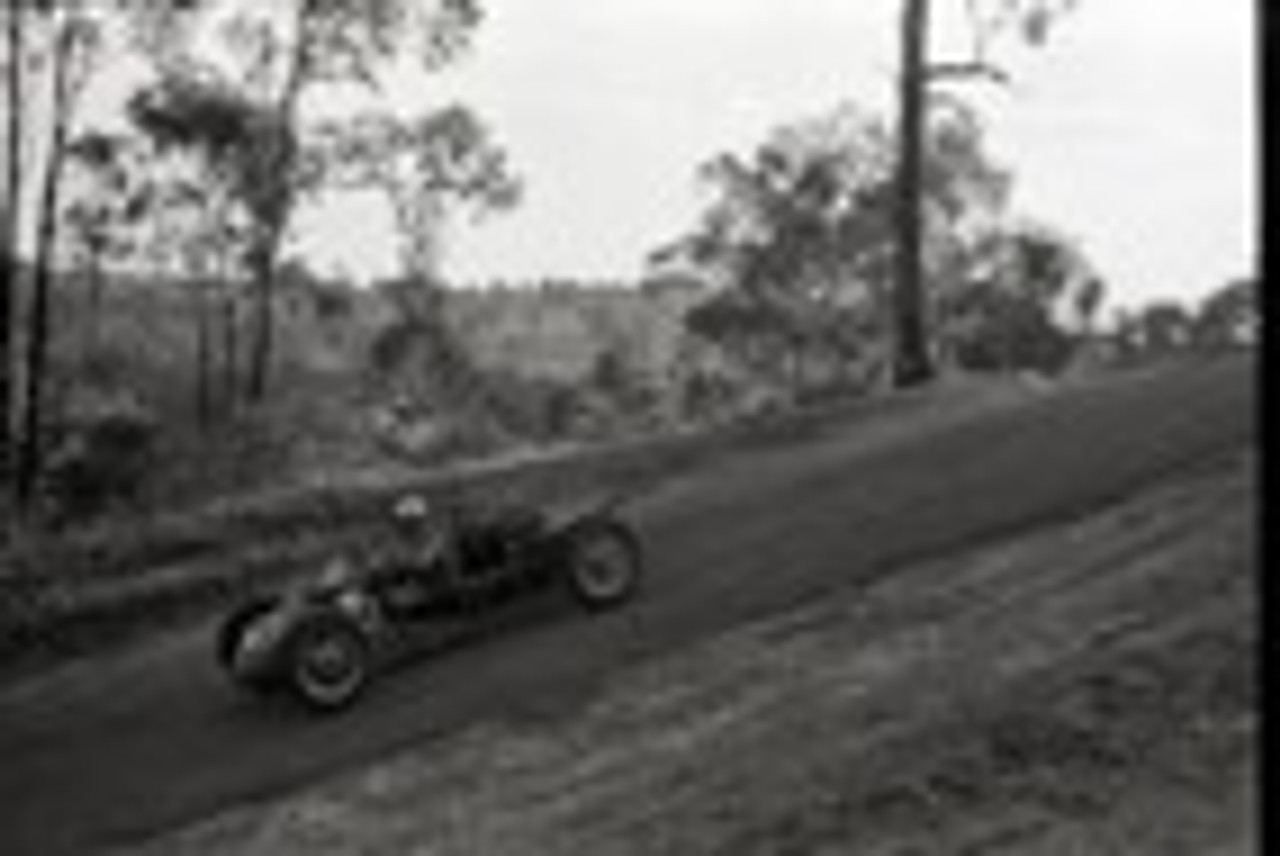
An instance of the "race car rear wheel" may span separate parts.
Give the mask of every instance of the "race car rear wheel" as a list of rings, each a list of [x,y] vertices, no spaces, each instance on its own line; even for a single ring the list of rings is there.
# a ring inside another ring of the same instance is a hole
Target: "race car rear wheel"
[[[568,552],[567,579],[571,592],[577,600],[589,609],[605,609],[619,605],[629,599],[638,587],[642,571],[642,559],[638,541],[627,528],[615,524],[603,524],[584,527],[571,534]]]
[[[304,620],[297,628],[289,647],[288,670],[289,686],[298,699],[311,708],[324,711],[336,710],[351,704],[366,686],[370,676],[369,650],[363,633],[344,616],[328,613],[320,613]]]

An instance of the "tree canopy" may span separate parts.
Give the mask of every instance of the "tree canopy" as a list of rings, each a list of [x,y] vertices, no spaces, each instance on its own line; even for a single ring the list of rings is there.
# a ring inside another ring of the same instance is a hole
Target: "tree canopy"
[[[884,353],[887,301],[896,250],[894,230],[894,141],[881,119],[852,105],[842,105],[828,114],[780,128],[749,154],[724,153],[707,163],[698,173],[711,198],[695,230],[653,254],[655,265],[690,265],[716,286],[716,296],[688,316],[691,331],[734,352],[741,361],[761,366],[779,364],[778,355],[841,362]],[[943,279],[984,224],[997,218],[1004,208],[1010,182],[1008,174],[986,153],[981,124],[962,101],[942,99],[926,150],[924,181],[928,265]]]

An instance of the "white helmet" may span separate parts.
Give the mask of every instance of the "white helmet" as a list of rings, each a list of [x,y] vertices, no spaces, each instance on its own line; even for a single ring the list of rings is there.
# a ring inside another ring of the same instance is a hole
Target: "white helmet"
[[[398,499],[392,510],[393,517],[398,524],[407,526],[412,525],[420,525],[426,521],[429,516],[430,510],[427,500],[423,496],[416,494],[408,494]]]

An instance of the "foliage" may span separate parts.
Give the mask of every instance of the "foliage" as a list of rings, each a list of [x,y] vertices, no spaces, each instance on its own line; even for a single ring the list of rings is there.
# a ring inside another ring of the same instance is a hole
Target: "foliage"
[[[814,373],[825,381],[842,372],[866,376],[866,362],[882,358],[895,247],[893,230],[894,156],[892,136],[877,118],[848,105],[818,119],[782,127],[746,158],[732,154],[719,156],[701,172],[714,196],[694,233],[654,254],[658,264],[691,264],[719,287],[717,295],[688,315],[688,331],[721,347],[732,359],[757,374],[790,373],[795,386]],[[924,178],[930,261],[939,273],[965,240],[973,222],[994,216],[1002,209],[1010,181],[985,152],[980,123],[962,103],[950,99],[939,104],[939,115],[927,145]]]
[[[222,78],[230,83],[234,97],[257,105],[270,120],[249,152],[252,181],[244,183],[239,196],[251,202],[247,207],[252,226],[245,258],[255,299],[246,388],[247,398],[258,403],[264,398],[273,361],[276,319],[275,295],[277,268],[294,209],[305,191],[314,191],[322,173],[303,150],[307,117],[302,110],[305,95],[321,87],[356,83],[377,96],[382,72],[401,58],[414,57],[425,70],[436,70],[464,51],[481,16],[476,0],[361,0],[295,0],[286,4],[242,4],[212,1],[186,4],[183,10],[154,10],[141,14],[143,40],[160,59],[166,76],[182,80],[189,68],[203,68],[197,51],[201,36],[212,33],[226,49]],[[424,223],[421,217],[413,221],[412,235],[434,232],[436,222]],[[199,102],[205,107],[225,106],[231,99]],[[214,112],[208,123],[218,127],[225,114]],[[432,211],[430,205],[413,208],[415,214]],[[245,111],[231,111],[232,119]]]
[[[223,77],[206,68],[188,66],[167,73],[149,87],[138,90],[131,97],[127,109],[132,122],[162,156],[190,156],[199,162],[208,180],[243,209],[258,225],[272,216],[279,197],[273,192],[276,177],[269,175],[272,165],[266,156],[272,140],[292,132],[273,111],[255,102]]]
[[[1003,32],[1012,30],[1026,42],[1034,46],[1044,45],[1062,16],[1074,8],[1078,0],[988,0],[988,2],[970,3],[971,19],[977,30],[976,37],[985,41]]]
[[[621,419],[632,421],[641,420],[655,409],[655,393],[640,367],[634,364],[632,358],[621,348],[607,346],[598,352],[585,382],[586,391],[597,398]]]
[[[10,426],[11,391],[8,377],[21,376],[23,387],[12,446],[16,449],[14,488],[18,508],[29,510],[45,458],[44,430],[48,377],[49,343],[53,329],[50,307],[62,222],[62,196],[68,148],[76,129],[81,98],[102,50],[103,10],[92,4],[48,2],[10,8],[8,80],[12,118],[8,124],[9,191],[17,202],[21,200],[18,176],[24,169],[22,153],[33,105],[45,113],[43,155],[38,180],[30,299],[20,323],[23,329],[20,367],[5,366],[4,399],[0,416]],[[19,203],[9,212],[6,257],[16,269],[21,241]],[[10,346],[12,320],[7,305],[4,319],[5,331],[0,340],[0,359],[14,359]],[[38,82],[47,83],[47,101],[24,97],[41,89],[25,84],[28,70],[44,75]],[[6,305],[12,295],[11,280],[5,282]]]
[[[261,480],[293,477],[321,466],[380,466],[390,459],[417,462],[529,442],[618,434],[741,411],[744,401],[788,400],[875,384],[889,345],[887,318],[896,248],[892,222],[897,139],[881,119],[851,105],[779,129],[754,150],[715,157],[699,173],[711,197],[702,221],[662,253],[644,284],[549,282],[469,294],[446,288],[438,262],[446,223],[458,215],[482,216],[515,205],[522,191],[507,154],[480,116],[456,103],[411,117],[393,112],[378,88],[384,74],[407,58],[436,70],[466,51],[481,15],[477,0],[295,0],[266,4],[211,0],[159,4],[125,0],[101,7],[112,16],[122,9],[155,74],[128,102],[133,132],[125,136],[69,128],[67,204],[60,208],[79,271],[60,278],[53,295],[52,382],[58,402],[86,392],[136,403],[139,454],[119,453],[128,474],[99,474],[92,455],[56,413],[46,420],[56,452],[50,484],[82,482],[85,496],[117,492],[159,505]],[[924,163],[926,258],[943,327],[960,318],[946,344],[961,365],[1056,365],[1076,340],[1061,318],[1066,305],[1091,318],[1101,297],[1096,277],[1077,287],[1078,265],[1057,239],[995,229],[1010,181],[985,151],[981,123],[962,103],[938,95]],[[324,194],[373,187],[387,194],[401,241],[401,273],[369,292],[319,277],[288,257],[288,230],[294,209]],[[354,86],[373,106],[348,121],[321,123],[309,108],[334,86]],[[240,400],[269,361],[280,388],[248,408]],[[120,275],[118,262],[149,262],[152,277]],[[113,289],[101,297],[93,270],[105,260]],[[1234,318],[1238,301],[1224,300],[1213,318]],[[396,441],[385,444],[374,427],[382,415]],[[96,308],[86,316],[79,296],[86,281]]]
[[[1122,364],[1139,363],[1193,353],[1210,353],[1256,346],[1259,340],[1261,319],[1257,302],[1257,279],[1250,277],[1238,277],[1230,280],[1208,293],[1196,304],[1167,298],[1159,298],[1118,312],[1108,338],[1115,359]]]
[[[91,267],[105,258],[122,259],[133,249],[127,230],[144,215],[145,208],[136,186],[140,168],[129,140],[121,135],[88,130],[70,141],[67,152],[72,173],[68,201],[63,213],[74,250],[84,264]]]
[[[1191,343],[1193,317],[1188,308],[1173,300],[1159,300],[1146,305],[1139,313],[1136,320],[1139,335],[1143,350],[1153,354],[1169,354],[1183,349]]]
[[[1258,340],[1260,321],[1256,280],[1249,278],[1239,278],[1230,281],[1206,296],[1199,305],[1192,326],[1192,337],[1198,347],[1211,350],[1255,344]]]
[[[985,371],[1032,370],[1047,374],[1058,373],[1068,362],[1073,352],[1073,341],[1069,334],[1054,323],[1045,305],[1020,294],[984,282],[967,289],[958,311],[973,318],[962,334],[954,335],[948,344],[956,364],[968,370]]]
[[[481,213],[514,204],[519,186],[487,127],[461,104],[407,120],[357,121],[344,129],[349,145],[338,148],[311,114],[312,96],[330,87],[354,85],[379,104],[383,74],[409,60],[431,72],[465,53],[481,17],[477,0],[303,0],[266,4],[219,0],[160,3],[121,0],[109,4],[37,3],[8,16],[6,49],[21,42],[24,62],[5,63],[9,94],[22,71],[22,94],[50,89],[50,105],[13,104],[6,131],[30,118],[25,134],[51,129],[53,138],[31,148],[48,152],[48,177],[36,176],[43,212],[38,218],[40,251],[30,289],[19,293],[6,276],[4,294],[26,317],[3,317],[5,351],[23,350],[23,366],[4,365],[0,378],[25,380],[23,401],[34,402],[22,416],[27,482],[40,474],[39,440],[62,443],[55,416],[38,412],[48,386],[54,399],[72,387],[103,395],[134,394],[156,418],[160,457],[202,449],[210,461],[248,445],[278,450],[303,445],[263,427],[278,415],[263,397],[268,367],[282,378],[314,380],[359,388],[368,378],[367,355],[376,330],[430,340],[447,357],[444,375],[466,356],[446,336],[429,258],[443,220],[460,210]],[[373,312],[345,286],[297,276],[282,263],[293,209],[315,195],[344,185],[359,168],[386,190],[402,225],[406,280],[422,286],[411,299],[380,302]],[[118,49],[150,63],[149,75],[128,99],[128,133],[81,127],[73,107],[98,58]],[[159,275],[174,299],[147,286],[140,294],[105,294],[104,285],[145,279]],[[342,158],[376,142],[363,165]],[[23,153],[8,145],[6,178]],[[18,227],[8,217],[4,237],[7,250]],[[55,254],[73,269],[64,276],[50,263]],[[4,426],[10,426],[9,392],[3,392]],[[52,459],[44,476],[66,482],[55,470]],[[130,45],[104,40],[130,36]],[[148,275],[119,275],[131,267]],[[262,413],[250,413],[243,396]]]
[[[409,121],[384,113],[370,113],[324,125],[310,138],[301,169],[312,183],[338,189],[375,188],[385,193],[394,213],[402,245],[401,255],[405,273],[427,277],[438,276],[438,243],[443,222],[459,206],[477,215],[512,207],[519,200],[520,186],[509,165],[505,151],[494,141],[488,128],[473,112],[456,103]]]
[[[1052,374],[1066,368],[1105,295],[1105,285],[1093,272],[1085,256],[1069,239],[1040,224],[1026,223],[987,231],[969,248],[964,277],[939,295],[938,328],[942,345],[956,365],[969,370],[1032,370]]]
[[[159,428],[152,414],[129,397],[75,403],[72,409],[64,413],[56,425],[51,439],[43,489],[46,513],[56,521],[68,523],[100,513],[112,505],[136,496],[144,486]]]

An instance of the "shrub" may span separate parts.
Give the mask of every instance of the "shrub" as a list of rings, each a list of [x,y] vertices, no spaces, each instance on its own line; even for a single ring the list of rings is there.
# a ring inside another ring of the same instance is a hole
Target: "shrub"
[[[68,411],[50,433],[51,442],[42,484],[42,495],[47,515],[55,522],[78,520],[99,513],[113,503],[134,499],[143,485],[150,465],[158,430],[156,421],[151,413],[132,398],[119,397],[79,403]]]

